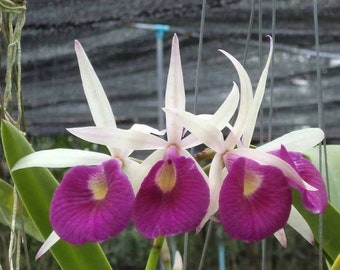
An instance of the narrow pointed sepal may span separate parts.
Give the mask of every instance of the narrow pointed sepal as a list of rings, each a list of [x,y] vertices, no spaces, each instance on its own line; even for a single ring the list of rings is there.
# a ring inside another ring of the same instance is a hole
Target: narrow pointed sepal
[[[55,244],[60,240],[60,237],[55,233],[57,232],[53,231],[51,233],[40,248],[37,253],[35,257],[35,260],[37,260],[42,256]]]
[[[130,130],[126,130],[118,128],[110,128],[90,126],[89,127],[73,128],[67,129],[70,133],[82,139],[90,142],[99,144],[104,145],[109,145],[117,148],[118,149],[150,150],[151,149],[160,149],[165,147],[166,143],[163,139],[151,134],[142,132],[143,131],[128,129]]]
[[[101,153],[89,151],[74,149],[68,149],[58,148],[60,149],[43,150],[29,154],[21,159],[13,166],[12,171],[13,171],[30,167],[38,167],[59,168],[72,167],[80,165],[97,165],[111,159],[112,157],[108,155]]]
[[[242,139],[243,144],[245,147],[249,147],[253,134],[255,127],[256,121],[260,107],[261,107],[262,102],[265,91],[267,78],[270,64],[272,59],[273,51],[273,41],[271,37],[269,35],[270,41],[270,50],[266,64],[259,80],[255,93],[252,106],[251,107],[250,112],[248,115],[248,117],[245,130],[243,134]]]
[[[171,108],[175,109],[185,110],[185,92],[181,61],[179,45],[179,41],[177,35],[175,34],[172,40],[172,45],[171,52],[170,63],[165,94],[165,108]],[[168,141],[171,143],[176,143],[180,141],[182,134],[182,127],[177,122],[171,115],[166,114],[166,125]]]
[[[278,150],[283,144],[288,151],[303,152],[315,146],[321,142],[324,138],[325,134],[321,129],[317,128],[306,128],[304,129],[296,130],[283,135],[274,140],[271,141],[257,148],[258,149],[265,152]]]
[[[50,216],[50,220],[53,228],[60,238],[70,243],[78,245],[88,242],[100,242],[117,235],[127,227],[131,219],[133,204],[134,206],[134,194],[131,186],[126,176],[122,171],[120,162],[116,158],[97,166],[81,166],[75,167],[67,172],[52,198]]]
[[[305,219],[303,217],[292,204],[290,215],[289,218],[287,222],[291,227],[303,237],[311,244],[314,244],[314,236],[312,231],[309,225]]]
[[[222,153],[225,151],[224,145],[224,141],[222,132],[208,121],[201,118],[191,113],[187,112],[183,110],[173,109],[164,108],[164,110],[168,115],[172,115],[174,119],[193,134],[197,138],[211,148],[217,152]],[[186,148],[190,145],[190,141],[185,140],[190,136],[188,136],[181,141],[181,147]]]
[[[232,163],[227,176],[223,183],[220,193],[219,204],[219,212],[220,220],[224,229],[230,237],[242,240],[246,242],[258,241],[266,238],[272,235],[277,231],[285,226],[288,219],[291,207],[292,199],[291,191],[286,178],[280,170],[272,166],[262,165],[252,160],[244,158],[239,158]]]
[[[251,81],[246,71],[239,61],[226,51],[220,50],[233,64],[238,74],[240,85],[240,100],[239,109],[237,117],[235,121],[234,128],[227,137],[225,141],[225,149],[233,149],[238,142],[241,136],[244,131],[246,123],[253,101],[253,93],[252,88]]]
[[[142,235],[148,238],[154,238],[160,236],[170,236],[195,230],[205,215],[209,204],[209,189],[205,180],[195,162],[190,158],[179,156],[175,146],[169,148],[163,159],[156,162],[142,183],[141,187],[136,197],[133,219],[137,229]]]
[[[116,127],[116,123],[110,104],[102,86],[86,54],[79,41],[75,40],[75,49],[79,66],[80,73],[82,81],[84,91],[91,113],[93,119],[96,125],[100,127]]]

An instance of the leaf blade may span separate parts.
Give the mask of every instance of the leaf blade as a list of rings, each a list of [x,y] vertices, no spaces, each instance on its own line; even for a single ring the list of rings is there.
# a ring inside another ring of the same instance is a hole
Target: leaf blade
[[[11,173],[12,178],[17,188],[19,194],[30,216],[45,240],[52,231],[49,221],[49,207],[50,201],[58,183],[51,173],[46,168],[28,168],[12,172]],[[98,264],[103,269],[111,269],[109,263],[102,250],[98,244],[90,243],[80,246],[74,246],[63,241],[60,241],[51,248],[51,252],[62,269],[98,269]],[[1,130],[3,149],[10,170],[19,159],[33,152],[32,148],[25,138],[22,133],[9,123],[2,120]]]

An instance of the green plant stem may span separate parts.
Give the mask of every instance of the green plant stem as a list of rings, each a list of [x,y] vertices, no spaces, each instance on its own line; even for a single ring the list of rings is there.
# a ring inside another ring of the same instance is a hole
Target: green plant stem
[[[146,270],[155,270],[160,256],[162,246],[164,241],[164,237],[157,237],[153,242],[152,248],[151,248],[147,262],[145,269]]]

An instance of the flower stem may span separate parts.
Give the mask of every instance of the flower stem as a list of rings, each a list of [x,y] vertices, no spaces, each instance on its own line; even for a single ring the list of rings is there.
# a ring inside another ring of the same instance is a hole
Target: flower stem
[[[162,246],[164,241],[164,237],[156,237],[158,238],[154,239],[152,247],[150,251],[145,270],[155,270],[160,256]]]

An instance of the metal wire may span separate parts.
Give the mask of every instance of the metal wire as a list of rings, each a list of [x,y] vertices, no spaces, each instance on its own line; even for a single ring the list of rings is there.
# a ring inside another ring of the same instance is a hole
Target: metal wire
[[[200,28],[199,41],[197,58],[196,75],[195,83],[194,102],[193,113],[196,114],[196,110],[198,98],[199,84],[199,79],[200,69],[202,54],[203,41],[204,29],[205,22],[206,4],[206,0],[202,0],[202,6],[201,15]],[[184,240],[183,264],[183,270],[186,270],[187,266],[188,251],[189,235],[188,233],[185,233]],[[201,256],[204,258],[205,257],[204,253],[203,255],[204,249]],[[191,152],[192,154],[194,150],[192,147]]]
[[[322,129],[324,129],[323,98],[323,91],[321,83],[321,79],[320,56],[319,57],[320,50],[319,38],[318,17],[318,11],[317,0],[313,0],[313,9],[314,31],[315,39],[316,61],[317,90],[318,102],[318,126]],[[323,270],[323,217],[321,213],[319,216],[319,232],[318,230],[319,238],[319,270]],[[322,144],[319,147],[319,166],[320,172],[322,172]],[[326,149],[326,147],[323,148]]]
[[[272,128],[273,116],[274,96],[273,94],[274,90],[274,60],[275,52],[274,54],[275,46],[275,38],[276,30],[275,32],[276,26],[276,0],[272,0],[272,28],[271,32],[273,43],[273,56],[271,62],[270,82],[269,92],[270,98],[269,114],[268,119],[268,141],[272,141]]]
[[[211,236],[213,224],[211,220],[210,219],[208,226],[207,232],[204,243],[202,254],[201,256],[199,265],[198,270],[202,270],[204,266],[204,262],[205,260],[208,248],[209,241]]]
[[[251,7],[250,15],[249,19],[247,35],[246,41],[244,55],[243,60],[242,62],[244,67],[246,65],[246,61],[248,52],[250,38],[251,32],[252,27],[254,18],[255,4],[255,0],[252,0]]]

